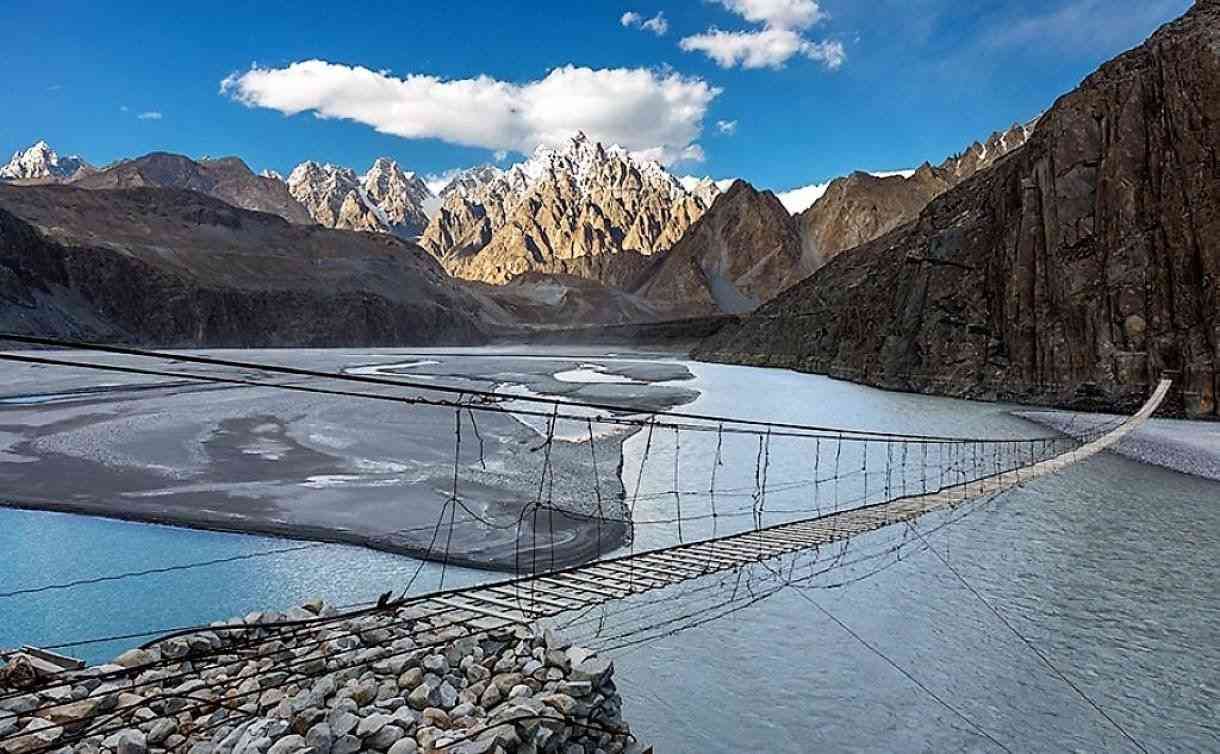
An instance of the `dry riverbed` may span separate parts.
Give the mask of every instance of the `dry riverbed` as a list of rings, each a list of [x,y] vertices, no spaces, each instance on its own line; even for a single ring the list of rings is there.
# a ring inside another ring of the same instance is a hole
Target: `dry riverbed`
[[[622,545],[628,535],[620,469],[622,444],[634,429],[597,428],[592,451],[585,421],[560,422],[549,450],[551,472],[543,494],[560,512],[535,519],[530,512],[546,462],[545,419],[276,390],[269,388],[198,384],[186,380],[8,363],[0,365],[0,478],[4,505],[356,544],[441,560],[448,544],[448,563],[506,570],[537,556],[557,566],[579,562]],[[680,384],[692,375],[681,365],[641,356],[618,360],[562,348],[546,358],[509,354],[452,357],[441,352],[321,350],[224,351],[223,358],[336,372],[346,371],[476,390],[499,388],[519,394],[623,405],[625,415],[676,407],[698,395]],[[142,360],[134,357],[55,352],[57,358],[342,389],[384,395],[455,398],[423,388],[388,387]],[[508,407],[550,412],[552,406],[512,400]]]

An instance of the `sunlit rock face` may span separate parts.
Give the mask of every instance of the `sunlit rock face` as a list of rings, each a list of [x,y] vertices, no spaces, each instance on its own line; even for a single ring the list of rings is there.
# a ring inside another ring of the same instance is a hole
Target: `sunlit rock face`
[[[444,201],[420,240],[455,276],[499,285],[525,273],[573,271],[598,276],[599,265],[572,264],[572,260],[624,253],[649,256],[668,250],[706,210],[715,184],[690,189],[656,162],[640,159],[617,147],[607,147],[582,135],[576,136],[559,149],[541,148],[528,160],[505,170],[487,166],[458,176],[442,193]]]

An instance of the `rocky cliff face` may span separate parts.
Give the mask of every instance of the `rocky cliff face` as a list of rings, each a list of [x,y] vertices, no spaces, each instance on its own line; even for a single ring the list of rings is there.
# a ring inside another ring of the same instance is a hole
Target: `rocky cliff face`
[[[150,187],[96,192],[63,186],[0,186],[0,330],[171,346],[338,346],[482,342],[487,325],[503,315],[501,309],[452,280],[424,249],[389,235],[362,234],[289,223],[274,215],[241,210],[198,192]]]
[[[425,205],[435,197],[416,173],[404,171],[394,160],[379,157],[366,174],[360,176],[348,168],[308,161],[297,166],[286,180],[289,192],[305,207],[315,222],[329,228],[389,233],[405,238],[417,238],[427,223]]]
[[[834,180],[819,199],[799,216],[799,226],[807,257],[818,267],[839,253],[879,237],[890,231],[915,219],[933,198],[977,173],[990,167],[997,161],[1026,143],[1037,121],[1026,124],[1016,124],[1006,131],[993,133],[984,144],[976,142],[961,153],[950,157],[936,168],[925,162],[909,177],[894,175],[882,177],[860,171]]]
[[[90,189],[113,189],[151,187],[186,189],[203,193],[240,208],[274,214],[290,222],[303,224],[312,222],[305,209],[290,196],[283,183],[270,178],[255,175],[243,161],[235,157],[195,161],[184,156],[159,152],[120,162],[93,174],[79,177],[72,182],[74,186]]]
[[[425,184],[415,173],[402,170],[396,161],[379,157],[362,179],[363,196],[377,209],[380,219],[387,225],[390,232],[403,237],[418,238],[428,223],[425,205],[435,198]]]
[[[688,231],[682,239],[638,277],[632,292],[656,309],[668,312],[670,316],[695,316],[723,313],[736,314],[750,311],[810,273],[809,262],[802,259],[802,248],[795,221],[775,195],[769,192],[759,192],[744,181],[736,181]]]
[[[1130,409],[1164,373],[1177,377],[1179,407],[1191,416],[1217,416],[1217,350],[1220,339],[1220,25],[1220,0],[1200,0],[1184,17],[1162,28],[1141,46],[1108,63],[1053,105],[1024,147],[937,198],[913,222],[834,259],[806,281],[699,346],[698,357],[816,371],[888,387],[956,395],[1005,397],[1035,402]]]
[[[499,285],[528,272],[558,272],[583,267],[572,260],[630,252],[645,256],[668,250],[706,209],[704,202],[655,162],[638,160],[617,147],[606,147],[579,135],[561,149],[541,149],[529,160],[506,171],[486,168],[460,177],[450,186],[440,211],[432,219],[421,241],[455,276]]]
[[[0,180],[20,182],[64,182],[95,172],[94,168],[77,155],[60,157],[46,142],[40,140],[25,150],[15,152],[9,162],[0,168]]]

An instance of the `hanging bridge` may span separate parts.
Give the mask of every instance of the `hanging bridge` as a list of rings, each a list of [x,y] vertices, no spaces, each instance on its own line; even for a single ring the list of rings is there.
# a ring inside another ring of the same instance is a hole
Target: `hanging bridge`
[[[180,718],[187,713],[208,717],[189,734],[182,751],[218,727],[259,714],[257,700],[269,690],[305,687],[328,675],[347,674],[400,657],[412,656],[463,637],[511,636],[516,627],[591,611],[610,603],[700,580],[761,568],[777,586],[770,593],[849,562],[845,555],[850,540],[886,527],[902,526],[922,541],[914,522],[937,511],[952,511],[1055,472],[1110,448],[1149,419],[1167,395],[1171,382],[1162,380],[1136,414],[1084,437],[986,438],[911,435],[736,419],[679,412],[640,413],[609,405],[585,404],[598,415],[568,413],[572,407],[547,398],[525,398],[546,405],[537,410],[505,407],[492,393],[369,377],[339,376],[201,357],[154,354],[133,349],[94,347],[103,350],[299,377],[333,379],[428,391],[408,397],[371,394],[363,396],[455,411],[457,425],[453,487],[433,530],[427,558],[441,564],[441,588],[421,595],[392,587],[375,603],[342,613],[247,623],[238,620],[161,634],[145,646],[152,651],[120,666],[42,673],[12,691],[0,686],[0,709],[15,709],[7,732],[0,712],[0,752],[42,754],[112,735],[154,715]],[[460,489],[463,415],[479,411],[505,411],[543,423],[538,492],[522,504],[514,529],[519,549],[513,577],[461,588],[443,589],[452,528],[480,517],[465,504]],[[553,518],[557,515],[595,525],[626,520],[633,531],[655,524],[678,541],[639,551],[640,537],[608,544],[592,562],[556,568],[546,552],[555,542]],[[598,477],[593,423],[607,423],[647,435],[635,489],[627,492],[623,519],[607,513]],[[593,483],[570,493],[588,500],[556,500],[551,452],[561,421],[589,427],[587,445],[593,457]],[[55,356],[11,353],[0,358],[32,364],[71,366],[326,394],[342,392],[309,384],[270,383],[257,377],[204,375],[81,362]],[[671,515],[646,521],[641,515],[641,484],[655,441],[672,432],[673,487],[653,493]],[[753,489],[725,489],[716,484],[726,437],[755,443]],[[681,481],[682,433],[702,435],[711,475],[707,488]],[[769,480],[774,442],[799,446],[813,477],[796,481]],[[235,658],[270,658],[265,677],[251,688],[249,676],[227,677]],[[803,557],[834,550],[830,565],[805,577]],[[82,678],[110,693],[105,703],[79,698]],[[777,493],[813,499],[808,505],[776,505]],[[723,506],[735,494],[749,505]],[[24,339],[31,345],[55,345],[42,339]],[[661,631],[677,618],[654,624]],[[734,531],[715,536],[720,525]]]

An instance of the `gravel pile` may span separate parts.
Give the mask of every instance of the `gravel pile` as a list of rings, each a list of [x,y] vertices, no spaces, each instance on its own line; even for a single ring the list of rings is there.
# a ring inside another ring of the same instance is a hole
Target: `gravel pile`
[[[283,614],[259,613],[213,625],[213,630],[165,639],[147,649],[131,649],[109,664],[58,675],[51,682],[20,655],[0,669],[0,753],[9,754],[67,753],[98,754],[353,754],[360,752],[477,754],[498,753],[622,754],[642,751],[621,716],[622,701],[614,685],[612,660],[571,645],[549,629],[516,625],[499,628],[468,614],[436,616],[413,606],[338,620],[333,609],[317,601]],[[312,621],[332,617],[330,622],[271,626],[288,621]]]

